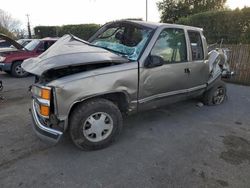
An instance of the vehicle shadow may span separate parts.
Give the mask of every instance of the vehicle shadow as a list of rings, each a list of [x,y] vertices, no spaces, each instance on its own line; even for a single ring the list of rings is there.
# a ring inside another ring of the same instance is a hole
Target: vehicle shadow
[[[141,112],[133,115],[123,117],[124,122],[123,123],[123,129],[119,138],[109,147],[101,150],[106,150],[109,148],[124,147],[128,144],[131,145],[139,138],[137,137],[142,137],[149,134],[155,129],[161,129],[164,128],[166,132],[168,128],[173,128],[179,124],[175,123],[180,119],[183,119],[183,115],[184,115],[200,108],[195,105],[200,101],[196,99],[193,99],[188,101],[184,101],[172,104],[159,108]],[[81,151],[75,147],[72,142],[67,131],[58,145],[60,147],[71,151],[71,149]]]

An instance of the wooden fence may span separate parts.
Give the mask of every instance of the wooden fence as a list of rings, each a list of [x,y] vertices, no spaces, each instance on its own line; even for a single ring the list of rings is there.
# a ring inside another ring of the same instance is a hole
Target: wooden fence
[[[234,76],[229,80],[226,81],[231,82],[246,85],[250,85],[250,44],[241,44],[237,45],[224,45],[222,46],[230,49],[229,58],[229,62],[231,70],[235,72],[235,76]]]

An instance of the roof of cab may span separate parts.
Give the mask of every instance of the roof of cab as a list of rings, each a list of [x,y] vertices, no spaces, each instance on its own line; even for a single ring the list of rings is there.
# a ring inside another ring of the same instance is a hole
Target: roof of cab
[[[122,22],[127,23],[132,23],[146,27],[150,28],[155,29],[159,27],[165,27],[163,26],[173,27],[177,27],[181,28],[180,27],[193,30],[198,30],[203,31],[203,29],[202,28],[190,26],[177,24],[162,23],[152,22],[148,22],[140,20],[124,19],[126,20],[120,20],[112,22],[110,22],[110,24],[113,23],[117,23],[121,22],[122,24]]]

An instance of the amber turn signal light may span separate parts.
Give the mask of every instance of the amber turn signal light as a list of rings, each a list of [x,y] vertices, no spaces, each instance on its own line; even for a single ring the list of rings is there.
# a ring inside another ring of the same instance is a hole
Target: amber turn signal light
[[[40,114],[43,116],[49,116],[50,110],[50,108],[48,106],[40,105]]]
[[[44,99],[50,100],[50,96],[51,96],[50,90],[46,89],[41,89],[41,98]]]

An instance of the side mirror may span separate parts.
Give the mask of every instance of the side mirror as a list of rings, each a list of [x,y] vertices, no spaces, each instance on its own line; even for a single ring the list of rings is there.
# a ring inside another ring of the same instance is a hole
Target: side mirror
[[[144,65],[146,68],[152,68],[156,67],[161,66],[164,64],[164,61],[162,57],[154,55],[150,55],[150,57],[149,55]]]

